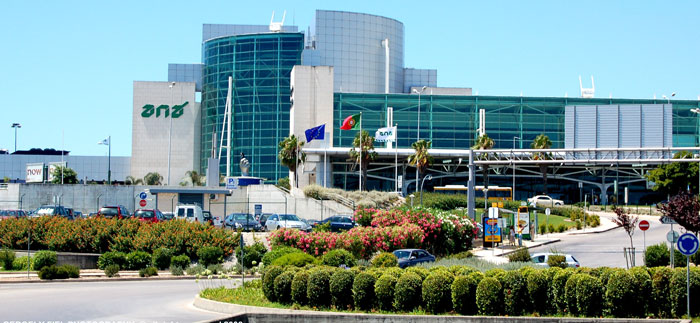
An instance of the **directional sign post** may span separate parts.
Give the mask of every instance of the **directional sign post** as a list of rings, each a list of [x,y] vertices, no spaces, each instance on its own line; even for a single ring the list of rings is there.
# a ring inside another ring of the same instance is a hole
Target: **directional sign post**
[[[639,226],[640,230],[642,230],[644,234],[644,254],[646,254],[646,230],[648,230],[650,226],[649,222],[647,220],[643,220],[639,222]],[[646,262],[646,259],[645,260]],[[646,266],[646,263],[645,264]]]
[[[700,245],[698,238],[694,235],[690,233],[685,233],[678,238],[677,247],[680,252],[687,257],[687,314],[690,319],[690,305],[689,270],[689,260],[690,256],[697,252]]]

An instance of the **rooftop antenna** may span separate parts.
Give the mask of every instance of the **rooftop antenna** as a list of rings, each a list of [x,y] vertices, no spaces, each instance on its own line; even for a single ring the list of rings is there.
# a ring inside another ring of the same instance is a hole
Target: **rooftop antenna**
[[[582,84],[581,76],[579,74],[579,78],[580,88],[581,98],[593,98],[595,93],[595,88],[594,79],[592,75],[591,77],[592,87],[590,88],[584,88]]]
[[[283,17],[281,22],[274,22],[274,10],[272,13],[271,22],[270,20],[269,30],[272,32],[281,32],[282,30],[282,26],[283,26],[286,15],[286,9],[283,14]]]

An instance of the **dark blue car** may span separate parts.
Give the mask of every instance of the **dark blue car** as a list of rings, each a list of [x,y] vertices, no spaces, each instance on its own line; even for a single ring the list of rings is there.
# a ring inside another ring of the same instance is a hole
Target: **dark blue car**
[[[311,226],[315,227],[323,224],[330,223],[330,228],[332,232],[345,231],[349,230],[356,226],[356,224],[353,220],[351,216],[341,215],[335,215],[337,216],[332,216],[321,221],[316,222]]]
[[[435,262],[435,257],[426,251],[422,249],[400,249],[392,252],[397,257],[398,261],[398,265],[400,268],[404,268],[426,262]]]

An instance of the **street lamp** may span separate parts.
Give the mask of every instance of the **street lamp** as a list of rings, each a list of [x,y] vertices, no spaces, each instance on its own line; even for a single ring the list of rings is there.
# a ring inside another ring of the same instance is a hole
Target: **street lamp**
[[[664,94],[663,96],[662,94],[662,98],[666,99],[667,100],[667,104],[670,104],[670,98],[668,97]],[[671,95],[671,97],[674,97],[676,94],[674,91]]]
[[[98,145],[107,145],[108,147],[108,184],[111,185],[111,136],[108,136],[108,138],[98,142]]]
[[[19,123],[12,123],[11,127],[14,128],[15,132],[15,141],[14,150],[16,153],[17,149],[17,128],[21,128],[21,124]]]
[[[512,199],[514,202],[515,198],[515,189],[516,185],[515,180],[516,167],[514,162],[513,164],[512,189]],[[518,139],[520,140],[522,138],[515,136],[513,138],[513,149],[515,149],[515,140]],[[514,154],[511,158],[515,158]]]
[[[421,95],[427,88],[427,86],[423,86],[420,90],[420,91],[416,89],[412,89],[412,93],[417,93],[418,95],[418,107],[417,126],[417,141],[421,140],[420,139],[420,117],[421,99]],[[417,185],[419,177],[418,176],[418,168],[416,164],[416,190],[418,189]]]
[[[168,115],[170,120],[169,132],[168,151],[167,172],[167,185],[170,185],[171,163],[171,149],[172,127],[172,116],[171,111],[170,111]],[[170,90],[170,100],[169,104],[172,105],[172,90],[176,83],[175,82],[171,82],[169,86]],[[172,109],[169,108],[169,110],[172,110]]]
[[[432,181],[432,176],[430,175],[426,175],[421,182],[420,194],[420,198],[421,208],[423,205],[423,200],[422,195],[424,183],[426,179],[430,181],[431,179]]]

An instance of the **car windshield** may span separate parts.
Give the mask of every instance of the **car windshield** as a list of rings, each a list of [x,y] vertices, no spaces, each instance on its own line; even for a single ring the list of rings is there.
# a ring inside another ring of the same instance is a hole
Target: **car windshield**
[[[252,217],[252,216],[245,214],[234,214],[234,220],[237,221],[254,221],[254,219]]]
[[[117,208],[108,207],[104,207],[99,210],[100,214],[105,215],[117,215],[118,213],[118,212]]]
[[[136,218],[137,217],[142,218],[153,218],[155,215],[154,211],[148,210],[140,210],[135,213]]]
[[[394,255],[399,259],[404,259],[409,258],[409,257],[411,253],[410,251],[394,251]]]
[[[282,214],[278,215],[280,216],[279,220],[282,221],[299,221],[299,219],[296,215],[292,214]]]
[[[40,207],[35,213],[39,215],[53,215],[55,211],[55,207]]]

